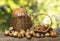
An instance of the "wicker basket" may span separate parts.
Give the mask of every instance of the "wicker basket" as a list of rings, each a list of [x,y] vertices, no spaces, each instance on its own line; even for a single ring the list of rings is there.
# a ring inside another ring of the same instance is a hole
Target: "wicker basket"
[[[48,28],[44,31],[38,30],[36,30],[35,26],[33,26],[29,29],[31,30],[35,30],[33,31],[37,32],[41,33],[39,32],[45,33],[50,29],[52,25],[52,21],[51,17],[45,14],[39,14],[35,16],[33,20],[33,22],[36,18],[37,17],[40,15],[44,15],[49,17],[51,22],[51,23]]]

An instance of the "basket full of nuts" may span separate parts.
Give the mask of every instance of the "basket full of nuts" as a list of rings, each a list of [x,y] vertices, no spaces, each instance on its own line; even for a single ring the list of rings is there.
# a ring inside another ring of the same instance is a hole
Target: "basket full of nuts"
[[[34,30],[34,32],[39,33],[46,36],[57,36],[57,35],[56,31],[52,28],[52,20],[50,16],[45,14],[39,14],[35,16],[33,20],[33,21],[39,16],[43,16],[41,15],[47,16],[50,20],[50,24],[42,24],[44,25],[37,24],[33,26],[32,26],[30,30]]]

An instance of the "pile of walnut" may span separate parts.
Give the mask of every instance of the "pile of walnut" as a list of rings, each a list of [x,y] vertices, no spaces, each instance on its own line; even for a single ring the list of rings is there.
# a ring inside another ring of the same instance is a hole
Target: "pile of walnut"
[[[53,37],[57,36],[57,34],[55,30],[51,28],[50,28],[48,32],[44,33],[44,34],[36,32],[35,31],[31,29],[32,30],[28,29],[25,31],[22,29],[21,28],[20,32],[14,30],[13,27],[10,27],[9,30],[5,30],[5,35],[8,36],[21,38],[25,37],[29,39],[31,39],[33,37],[38,37],[36,38],[43,37]],[[48,26],[47,24],[42,26],[41,25],[35,26],[37,27],[41,30],[45,30]]]

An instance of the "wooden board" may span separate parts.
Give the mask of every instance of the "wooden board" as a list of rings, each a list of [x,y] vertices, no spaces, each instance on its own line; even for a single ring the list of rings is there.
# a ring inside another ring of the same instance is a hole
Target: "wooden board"
[[[0,41],[60,41],[60,35],[57,36],[59,37],[56,37],[52,38],[54,37],[50,37],[38,38],[33,37],[30,39],[26,39],[26,37],[22,38],[17,38],[6,36],[3,35],[5,34],[0,34]]]

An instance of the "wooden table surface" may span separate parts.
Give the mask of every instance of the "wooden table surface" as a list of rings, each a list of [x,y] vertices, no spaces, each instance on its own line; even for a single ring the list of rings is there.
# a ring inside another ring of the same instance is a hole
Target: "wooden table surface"
[[[3,35],[5,34],[0,34],[0,41],[60,41],[60,35],[57,35],[59,36],[52,38],[54,37],[50,37],[38,38],[33,37],[30,39],[26,39],[25,37],[23,38],[17,38],[6,36]]]

